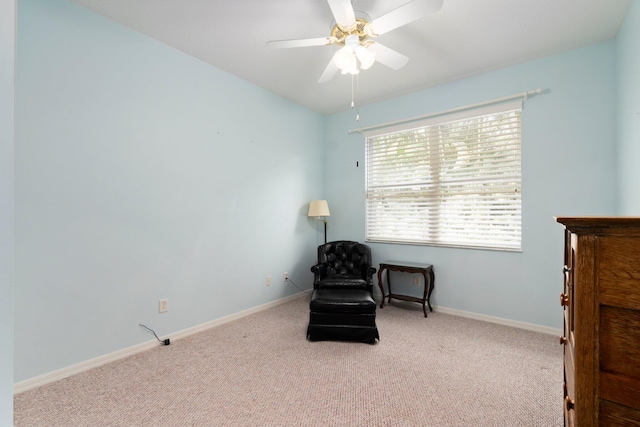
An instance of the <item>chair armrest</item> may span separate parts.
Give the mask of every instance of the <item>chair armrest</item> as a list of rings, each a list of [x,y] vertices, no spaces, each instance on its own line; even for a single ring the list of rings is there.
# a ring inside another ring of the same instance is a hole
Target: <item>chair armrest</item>
[[[376,268],[369,265],[364,265],[366,266],[362,266],[362,278],[366,281],[367,287],[368,292],[373,292],[373,276],[376,272],[377,270]]]
[[[326,265],[324,264],[318,264],[311,267],[311,272],[315,273],[314,274],[314,289],[317,289],[319,283],[322,277],[326,276]]]
[[[362,266],[362,278],[365,279],[368,283],[372,283],[372,278],[374,274],[375,274],[377,270],[376,268],[369,265],[364,265],[366,266]]]

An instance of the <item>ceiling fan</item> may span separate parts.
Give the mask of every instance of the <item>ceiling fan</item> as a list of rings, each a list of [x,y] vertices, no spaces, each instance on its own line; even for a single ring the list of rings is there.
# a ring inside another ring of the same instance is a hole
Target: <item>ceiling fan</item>
[[[305,39],[268,41],[267,46],[274,48],[287,48],[330,45],[344,46],[336,52],[321,76],[318,83],[330,81],[338,70],[343,74],[358,74],[360,70],[365,70],[371,67],[375,61],[395,70],[402,68],[408,61],[408,57],[375,41],[374,38],[414,21],[430,13],[438,11],[442,6],[444,0],[413,0],[400,7],[373,20],[366,17],[357,17],[350,0],[327,0],[336,23],[333,27],[329,37]]]

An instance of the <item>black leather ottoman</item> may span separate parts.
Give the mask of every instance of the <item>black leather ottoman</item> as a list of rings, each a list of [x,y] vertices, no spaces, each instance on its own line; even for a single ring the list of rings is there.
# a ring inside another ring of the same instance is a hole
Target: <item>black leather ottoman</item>
[[[314,290],[310,302],[310,320],[307,332],[307,338],[312,341],[323,340],[338,340],[363,342],[374,344],[379,337],[379,333],[375,322],[376,303],[369,291],[362,289],[346,289],[324,288]]]

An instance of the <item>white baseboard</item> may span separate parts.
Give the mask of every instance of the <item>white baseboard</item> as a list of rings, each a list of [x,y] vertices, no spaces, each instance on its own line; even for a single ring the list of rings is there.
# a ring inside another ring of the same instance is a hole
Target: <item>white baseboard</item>
[[[54,371],[25,380],[14,384],[14,394],[18,394],[83,372],[136,354],[163,345],[155,339],[146,342]],[[291,296],[267,303],[176,332],[171,334],[171,340],[177,340],[238,319],[287,302],[308,294],[308,292],[301,292]],[[518,321],[438,306],[434,306],[434,311],[518,328],[553,335],[562,335],[563,331],[559,329]]]
[[[221,325],[264,310],[279,305],[308,294],[307,292],[300,292],[293,295],[248,309],[217,319],[176,332],[171,334],[171,340],[177,340],[204,331],[213,327]]]
[[[164,345],[156,340],[152,340],[76,364],[28,379],[14,384],[13,390],[15,395],[86,371],[139,353],[162,345]],[[301,292],[291,296],[257,306],[208,322],[176,332],[171,334],[171,340],[177,340],[206,330],[284,303],[309,294],[305,292]]]
[[[509,326],[546,334],[559,336],[563,334],[563,330],[562,329],[543,326],[535,324],[497,317],[470,312],[438,306],[433,306],[434,311],[457,316]]]
[[[117,360],[125,358],[161,345],[158,341],[149,341],[143,343],[101,356],[50,372],[15,383],[13,388],[14,394],[18,394],[89,370]]]
[[[499,324],[546,334],[559,336],[564,334],[563,329],[543,326],[535,324],[497,317],[471,312],[433,305],[433,310],[439,312],[452,315]],[[376,293],[374,289],[374,294],[376,301],[380,302],[382,297],[379,291]],[[414,304],[405,302],[401,300],[394,300],[395,304]]]

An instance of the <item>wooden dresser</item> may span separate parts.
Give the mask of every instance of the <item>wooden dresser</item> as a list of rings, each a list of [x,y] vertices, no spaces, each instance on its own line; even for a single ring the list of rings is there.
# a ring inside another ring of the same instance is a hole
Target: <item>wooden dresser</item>
[[[564,347],[564,381],[565,397],[564,406],[565,426],[640,426],[640,218],[620,217],[557,217],[557,221],[565,226],[564,275],[564,290],[560,297],[561,304],[564,308],[564,336],[559,338]]]

